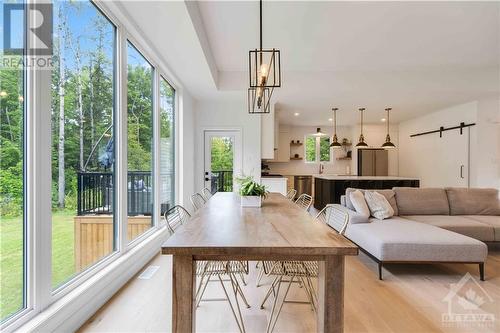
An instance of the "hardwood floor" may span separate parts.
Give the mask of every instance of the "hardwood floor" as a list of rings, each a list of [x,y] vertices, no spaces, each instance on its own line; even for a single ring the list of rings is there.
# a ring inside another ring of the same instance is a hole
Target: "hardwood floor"
[[[459,326],[455,322],[447,325],[442,322],[442,314],[448,312],[448,303],[443,300],[450,291],[450,284],[458,283],[468,271],[478,281],[478,265],[437,264],[433,265],[388,265],[384,272],[384,281],[378,281],[376,264],[363,254],[346,258],[345,321],[345,332],[500,332],[500,249],[491,249],[486,265],[486,281],[478,284],[469,279],[457,293],[465,298],[467,294],[478,303],[484,302],[479,309],[471,309],[471,313],[492,313],[496,320],[482,325],[475,323]],[[171,307],[172,283],[171,279],[172,257],[157,255],[147,266],[159,266],[157,272],[149,279],[134,278],[125,286],[82,327],[78,332],[171,332]],[[196,314],[198,332],[237,332],[237,326],[232,316],[227,302],[202,302]],[[251,270],[248,283],[244,290],[249,302],[253,306],[249,309],[242,307],[247,332],[265,332],[267,316],[270,312],[269,306],[262,311],[259,306],[267,289],[269,278],[261,288],[255,288],[256,271],[254,262],[250,264]],[[315,316],[308,305],[286,303],[276,326],[276,332],[316,332]],[[298,287],[292,287],[293,299],[306,300],[302,290]],[[220,289],[214,284],[207,289],[208,296],[221,297]],[[452,299],[452,306],[457,309],[462,309],[457,299]]]

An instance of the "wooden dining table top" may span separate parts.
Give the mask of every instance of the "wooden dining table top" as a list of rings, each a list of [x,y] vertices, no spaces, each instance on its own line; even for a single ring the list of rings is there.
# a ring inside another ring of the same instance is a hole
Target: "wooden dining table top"
[[[184,224],[180,226],[162,246],[162,254],[205,256],[229,256],[233,255],[256,256],[310,256],[319,257],[331,255],[358,255],[358,250],[357,246],[328,226],[316,220],[308,213],[279,193],[270,193],[262,203],[262,207],[258,208],[241,207],[239,194],[231,192],[218,192]]]

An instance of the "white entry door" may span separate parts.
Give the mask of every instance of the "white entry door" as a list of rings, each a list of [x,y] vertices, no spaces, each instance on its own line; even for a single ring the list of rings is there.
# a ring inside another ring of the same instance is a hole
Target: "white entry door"
[[[242,170],[241,131],[231,130],[205,130],[204,138],[204,181],[205,187],[209,188],[212,193],[219,192],[232,192],[234,188],[233,183],[234,177]]]

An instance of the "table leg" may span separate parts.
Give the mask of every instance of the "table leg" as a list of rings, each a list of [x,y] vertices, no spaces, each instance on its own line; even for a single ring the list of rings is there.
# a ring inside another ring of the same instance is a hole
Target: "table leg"
[[[317,331],[325,333],[339,333],[343,332],[344,310],[344,256],[326,256],[324,261],[319,262],[318,298],[317,325]]]
[[[172,286],[173,290],[172,295],[172,331],[176,333],[195,332],[195,294],[194,292],[196,281],[195,275],[196,271],[196,263],[191,256],[185,255],[173,255],[173,282]]]

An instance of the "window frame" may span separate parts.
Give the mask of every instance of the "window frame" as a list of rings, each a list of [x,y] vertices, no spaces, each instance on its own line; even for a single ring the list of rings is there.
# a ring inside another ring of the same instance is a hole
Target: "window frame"
[[[0,323],[0,329],[10,331],[15,330],[78,287],[131,250],[143,244],[145,239],[160,231],[166,231],[166,226],[159,223],[158,186],[154,186],[154,212],[152,216],[153,224],[151,228],[127,244],[127,132],[127,74],[126,43],[128,39],[153,67],[153,175],[155,184],[159,179],[159,159],[155,158],[159,141],[160,126],[159,117],[159,83],[162,76],[175,91],[173,131],[174,149],[174,197],[176,204],[182,195],[179,178],[182,174],[180,170],[181,117],[183,106],[183,86],[166,64],[157,56],[158,52],[148,40],[146,36],[124,12],[122,8],[111,2],[88,0],[115,28],[114,73],[114,129],[116,137],[115,148],[115,198],[116,202],[115,213],[115,251],[79,273],[53,291],[52,284],[52,260],[51,166],[51,149],[52,131],[50,119],[51,101],[51,71],[43,70],[25,69],[24,97],[24,143],[25,185],[24,221],[25,275],[24,308]],[[39,19],[35,13],[25,10],[25,26],[36,26],[40,24]],[[25,28],[25,44],[28,49],[37,43],[34,33],[28,39]],[[46,4],[45,0],[33,0],[33,5]]]
[[[321,141],[322,138],[326,138],[330,139],[330,137],[325,135],[323,136],[319,136],[312,134],[308,134],[304,135],[304,162],[307,164],[319,164],[317,163],[329,164],[333,163],[333,154],[331,146],[329,149],[329,160],[325,161],[321,161],[321,151],[320,147]],[[314,161],[308,161],[307,158],[307,139],[309,138],[314,138],[315,140],[315,157]]]

